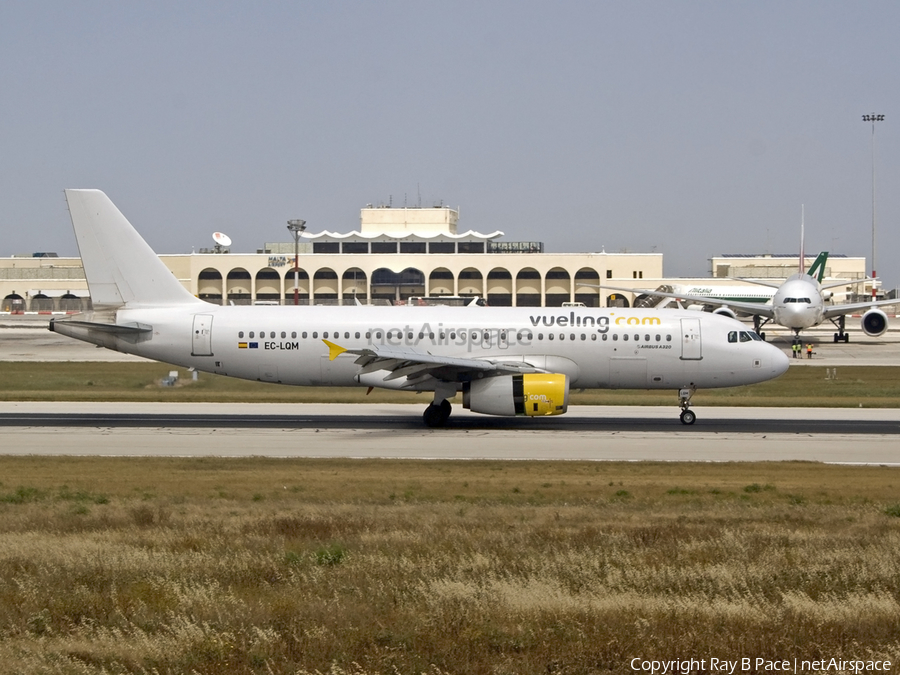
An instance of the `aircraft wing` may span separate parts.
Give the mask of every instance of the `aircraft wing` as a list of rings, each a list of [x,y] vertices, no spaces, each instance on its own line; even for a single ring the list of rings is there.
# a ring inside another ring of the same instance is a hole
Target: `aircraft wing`
[[[829,319],[834,317],[853,313],[859,311],[863,311],[875,307],[887,305],[896,305],[900,304],[900,300],[890,300],[870,301],[872,300],[863,302],[842,304],[826,306],[824,313],[824,318]]]
[[[734,281],[739,281],[752,284],[774,288],[779,289],[783,282],[778,283],[756,279],[738,278],[727,277],[726,279]]]
[[[549,372],[524,362],[509,362],[433,355],[427,352],[407,348],[376,345],[361,349],[347,349],[327,340],[322,340],[329,347],[329,359],[333,360],[344,353],[357,356],[355,363],[360,366],[360,375],[380,371],[389,371],[384,378],[385,382],[407,376],[411,386],[416,381],[427,376],[446,381],[462,381],[477,373],[508,373],[512,374]]]
[[[824,290],[826,289],[849,285],[854,285],[868,282],[874,280],[867,277],[866,278],[855,280],[849,280],[830,282],[826,284],[822,284],[820,287]]]
[[[707,297],[673,293],[651,290],[638,290],[604,285],[603,288],[661,297],[671,298],[681,300],[687,300],[701,304],[732,308],[751,315],[756,315],[771,319],[774,315],[774,310],[772,306],[758,303],[729,300],[721,300]]]

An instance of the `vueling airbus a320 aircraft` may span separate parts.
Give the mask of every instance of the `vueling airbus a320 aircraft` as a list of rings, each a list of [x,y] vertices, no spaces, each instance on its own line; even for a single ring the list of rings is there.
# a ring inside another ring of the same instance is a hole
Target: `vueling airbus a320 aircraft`
[[[597,308],[383,307],[365,306],[214,306],[196,298],[183,287],[104,193],[97,190],[66,190],[66,197],[95,310],[69,319],[50,321],[52,331],[118,351],[217,374],[292,385],[359,386],[433,392],[434,398],[423,414],[426,426],[443,426],[452,411],[448,400],[462,390],[464,407],[482,414],[540,416],[566,413],[569,388],[678,389],[683,424],[692,424],[696,418],[689,403],[695,389],[729,387],[766,381],[787,371],[789,358],[732,318],[692,311]]]

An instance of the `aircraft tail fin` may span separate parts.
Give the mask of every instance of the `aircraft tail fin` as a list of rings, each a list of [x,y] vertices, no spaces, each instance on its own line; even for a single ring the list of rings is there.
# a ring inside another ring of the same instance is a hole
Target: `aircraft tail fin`
[[[155,306],[198,302],[181,284],[108,197],[100,190],[78,189],[66,189],[65,194],[92,300],[95,306],[150,305]]]
[[[822,251],[817,257],[810,266],[810,267],[807,273],[808,275],[817,279],[817,281],[821,283],[824,277],[826,263],[829,253]]]

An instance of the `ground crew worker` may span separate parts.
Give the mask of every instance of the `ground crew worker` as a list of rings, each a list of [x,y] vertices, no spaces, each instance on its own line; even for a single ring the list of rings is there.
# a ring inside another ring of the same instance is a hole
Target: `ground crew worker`
[[[793,358],[799,358],[800,356],[800,345],[796,342],[794,342],[792,346],[793,356]]]
[[[807,343],[807,359],[811,359],[813,347],[812,343]]]

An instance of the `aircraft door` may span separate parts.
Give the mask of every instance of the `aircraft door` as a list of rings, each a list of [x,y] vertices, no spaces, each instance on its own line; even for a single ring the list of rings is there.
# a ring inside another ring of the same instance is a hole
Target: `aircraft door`
[[[691,319],[681,319],[682,349],[681,360],[698,360],[702,359],[700,323],[700,319],[689,318]]]
[[[614,389],[625,388],[643,388],[647,386],[648,370],[646,358],[626,357],[615,357],[609,359],[609,366],[610,370],[609,383],[610,388]]]
[[[213,315],[196,314],[193,320],[192,347],[192,356],[212,356],[211,343],[211,328],[213,319]]]

